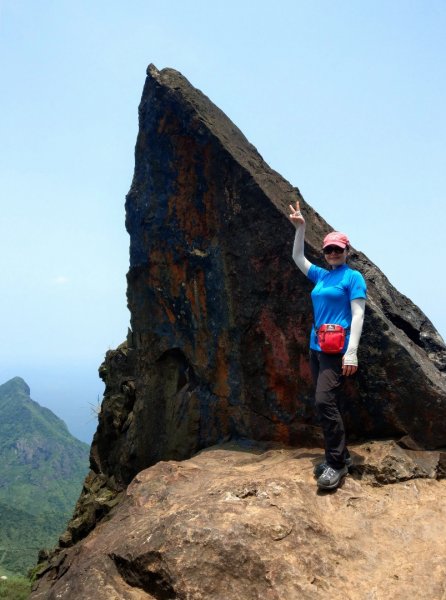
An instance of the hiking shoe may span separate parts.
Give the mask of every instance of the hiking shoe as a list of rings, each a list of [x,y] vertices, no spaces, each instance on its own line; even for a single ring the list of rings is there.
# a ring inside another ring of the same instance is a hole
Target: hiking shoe
[[[328,465],[325,461],[321,463],[320,463],[314,467],[313,473],[316,478],[319,478],[327,467],[328,467]],[[349,469],[353,464],[353,460],[351,456],[348,456],[345,460],[345,466]]]
[[[337,488],[340,483],[342,479],[348,472],[347,466],[345,466],[341,469],[335,469],[327,465],[324,471],[317,481],[318,487],[322,489],[333,489]]]

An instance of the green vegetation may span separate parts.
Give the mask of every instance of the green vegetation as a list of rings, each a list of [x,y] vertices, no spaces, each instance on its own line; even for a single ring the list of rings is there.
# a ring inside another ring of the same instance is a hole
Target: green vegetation
[[[29,597],[31,590],[31,585],[29,580],[23,577],[14,576],[5,580],[0,580],[0,600],[25,600]]]
[[[45,513],[35,516],[0,503],[0,513],[2,522],[0,529],[0,565],[12,573],[26,574],[30,568],[37,562],[38,551],[43,548],[52,548],[57,542],[59,536],[63,531],[70,515],[62,515],[57,512]]]
[[[24,574],[36,563],[38,550],[43,547],[50,548],[54,546],[72,514],[74,506],[82,488],[82,484],[88,469],[88,446],[75,438],[70,434],[64,422],[50,411],[30,399],[27,383],[17,377],[0,386],[0,494],[0,566],[14,573]]]
[[[0,565],[0,600],[24,600],[28,598],[31,590],[31,583],[29,579],[22,576],[15,575],[12,573],[4,569]]]

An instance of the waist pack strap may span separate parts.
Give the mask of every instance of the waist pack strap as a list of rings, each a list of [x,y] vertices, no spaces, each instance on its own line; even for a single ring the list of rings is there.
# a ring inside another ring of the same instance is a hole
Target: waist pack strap
[[[313,324],[313,327],[316,333],[317,334],[319,330],[322,325],[321,325],[318,327],[315,326],[315,324]],[[350,331],[350,326],[348,327],[343,327],[343,328],[346,333]],[[335,324],[338,325],[340,324]]]

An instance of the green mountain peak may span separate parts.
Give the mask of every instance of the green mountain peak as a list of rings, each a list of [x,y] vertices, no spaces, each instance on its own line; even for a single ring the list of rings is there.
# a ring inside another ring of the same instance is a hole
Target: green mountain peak
[[[0,386],[0,515],[11,515],[0,529],[0,544],[7,552],[5,563],[10,569],[23,572],[36,561],[38,547],[54,545],[70,517],[88,471],[89,446],[70,434],[64,422],[51,411],[31,399],[29,385],[20,377],[15,377]],[[24,539],[34,541],[24,546]]]
[[[30,389],[27,383],[20,377],[16,376],[0,386],[0,395],[23,394],[29,397],[30,395]]]

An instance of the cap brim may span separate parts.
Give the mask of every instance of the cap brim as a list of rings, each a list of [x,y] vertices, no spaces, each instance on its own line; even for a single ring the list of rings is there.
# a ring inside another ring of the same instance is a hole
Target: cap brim
[[[340,242],[335,242],[329,241],[331,242],[328,242],[323,245],[323,249],[329,246],[337,246],[343,249],[347,248],[347,244]]]

